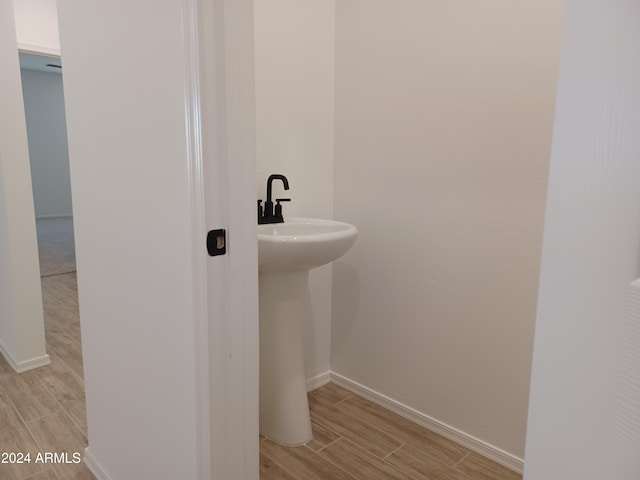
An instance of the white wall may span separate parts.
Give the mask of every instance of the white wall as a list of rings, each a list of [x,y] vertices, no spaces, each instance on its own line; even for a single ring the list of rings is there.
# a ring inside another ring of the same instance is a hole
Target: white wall
[[[37,218],[72,215],[67,138],[62,78],[61,74],[21,69],[22,84],[29,145],[29,152],[35,212]]]
[[[60,44],[58,28],[56,0],[13,0],[15,20],[15,26],[17,35],[18,47],[20,50],[25,51],[60,56]]]
[[[503,0],[460,2],[343,0],[336,4],[336,84],[334,200],[335,217],[357,225],[361,233],[352,251],[333,265],[332,371],[513,456],[516,461],[524,455],[529,383],[545,199],[561,32],[562,2],[548,0],[526,3]]]
[[[257,198],[265,199],[267,177],[273,173],[282,173],[289,179],[290,190],[285,192],[280,182],[274,183],[274,198],[291,198],[292,202],[283,204],[284,215],[333,218],[333,140],[334,118],[334,43],[335,1],[299,0],[259,0],[254,2],[256,99],[257,183]],[[331,266],[312,270],[310,277],[314,315],[313,324],[305,325],[305,347],[307,375],[309,379],[328,372],[330,365]]]
[[[33,204],[30,185],[29,157],[14,23],[11,1],[0,1],[0,62],[3,66],[0,72],[0,168],[0,350],[15,369],[22,370],[49,363],[45,348],[43,316]]]
[[[525,479],[532,480],[555,478],[632,480],[640,477],[637,461],[640,444],[636,410],[616,424],[622,384],[621,359],[626,343],[633,339],[625,337],[629,284],[638,276],[640,260],[640,161],[640,64],[637,47],[640,43],[640,6],[635,2],[625,1],[569,0],[567,6],[548,194],[536,328],[527,441]],[[626,452],[616,452],[613,439],[626,429]],[[637,359],[632,369],[637,373],[640,369]]]
[[[196,408],[196,353],[194,285],[191,165],[188,158],[186,114],[187,96],[185,29],[182,2],[77,1],[59,1],[60,32],[65,69],[64,87],[68,129],[85,380],[90,464],[115,480],[134,478],[196,478],[200,438]]]

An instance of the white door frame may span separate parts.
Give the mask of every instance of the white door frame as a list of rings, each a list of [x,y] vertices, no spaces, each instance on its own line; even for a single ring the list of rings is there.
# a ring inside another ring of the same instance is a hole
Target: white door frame
[[[196,320],[198,375],[201,424],[211,427],[200,432],[200,478],[250,480],[258,480],[258,345],[257,242],[255,220],[255,122],[253,59],[253,0],[183,0],[191,62],[187,74],[192,88],[188,97],[191,115],[190,142],[193,153],[201,151],[203,156],[192,155],[193,205],[195,236],[194,254],[197,263],[207,229],[223,228],[227,230],[227,254],[222,257],[209,258],[204,272],[198,262],[195,294],[199,312]]]

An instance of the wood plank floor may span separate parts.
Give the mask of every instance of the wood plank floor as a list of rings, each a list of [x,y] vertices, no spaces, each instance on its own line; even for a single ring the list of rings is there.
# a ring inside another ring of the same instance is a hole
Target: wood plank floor
[[[51,359],[51,365],[17,374],[0,354],[0,452],[31,453],[31,463],[17,464],[0,464],[0,480],[64,480],[69,479],[90,480],[95,478],[83,463],[35,463],[38,453],[69,453],[69,461],[73,461],[73,453],[79,453],[83,458],[87,440],[87,431],[80,331],[77,297],[77,286],[75,273],[42,277],[42,282],[47,350]]]
[[[303,447],[284,447],[262,437],[260,443],[260,480],[515,480],[520,480],[522,476],[451,441],[334,384],[330,383],[308,394],[314,439]]]

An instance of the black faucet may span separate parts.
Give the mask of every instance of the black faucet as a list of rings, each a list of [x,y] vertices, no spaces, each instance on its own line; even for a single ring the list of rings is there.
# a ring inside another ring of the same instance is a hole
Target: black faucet
[[[279,223],[283,223],[284,219],[282,215],[282,207],[280,202],[290,201],[290,198],[277,198],[275,208],[272,199],[272,184],[274,180],[281,180],[285,190],[289,190],[289,184],[287,179],[284,175],[278,174],[273,174],[268,177],[267,184],[266,201],[265,199],[264,210],[261,204],[262,200],[258,200],[258,224]]]

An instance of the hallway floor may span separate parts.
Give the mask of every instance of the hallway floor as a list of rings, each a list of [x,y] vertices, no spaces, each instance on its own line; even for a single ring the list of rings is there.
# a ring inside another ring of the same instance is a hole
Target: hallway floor
[[[451,441],[334,384],[330,383],[308,394],[312,420],[313,440],[303,447],[284,447],[261,437],[260,446],[260,480],[520,480],[522,476]]]
[[[79,319],[78,314],[76,274],[72,273],[42,277],[42,282],[47,350],[51,359],[51,365],[16,374],[0,354],[0,453],[31,453],[31,464],[0,463],[0,480],[58,480],[75,479],[82,480],[95,478],[83,463],[73,463],[73,454],[77,452],[82,459],[87,442],[87,433]],[[37,455],[48,453],[68,452],[68,463],[36,463]]]
[[[73,222],[71,217],[37,220],[37,228],[47,350],[51,360],[51,365],[18,374],[14,371],[0,354],[0,455],[14,453],[31,454],[31,463],[0,463],[0,480],[64,480],[68,479],[89,480],[95,478],[83,463],[74,463],[73,453],[78,453],[82,459],[87,442],[87,431],[82,358],[73,236]],[[38,454],[68,452],[68,463],[36,462]]]

